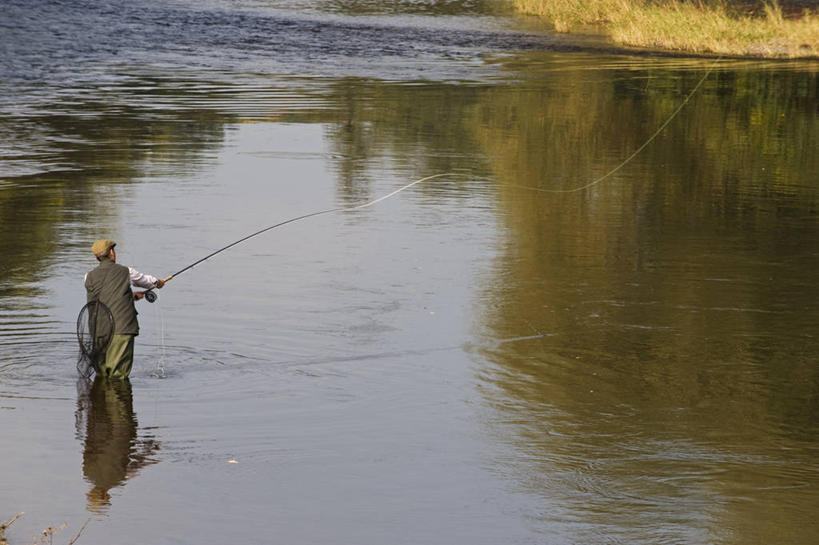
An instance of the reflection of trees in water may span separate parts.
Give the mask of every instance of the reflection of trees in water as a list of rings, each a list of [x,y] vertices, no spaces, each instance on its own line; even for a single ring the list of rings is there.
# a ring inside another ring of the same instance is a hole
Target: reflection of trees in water
[[[487,325],[501,337],[515,336],[533,324],[541,331],[562,333],[552,344],[611,356],[609,364],[629,365],[641,374],[640,383],[656,389],[658,396],[684,401],[691,392],[678,386],[685,383],[701,395],[724,397],[730,389],[745,383],[747,391],[734,390],[732,395],[759,399],[775,392],[759,392],[758,380],[731,374],[742,369],[711,369],[711,362],[758,358],[765,348],[763,373],[802,372],[787,363],[791,355],[804,362],[804,348],[794,341],[816,324],[816,311],[802,303],[819,299],[819,286],[808,277],[819,264],[815,250],[819,227],[811,218],[819,204],[817,189],[809,183],[819,169],[819,158],[807,144],[819,134],[815,75],[788,73],[723,76],[695,98],[676,122],[624,172],[593,190],[568,196],[533,193],[514,186],[553,187],[554,180],[565,178],[562,187],[581,184],[614,166],[641,143],[672,109],[684,90],[652,79],[630,88],[623,81],[642,81],[638,78],[611,78],[610,93],[582,92],[591,85],[586,74],[578,76],[583,85],[561,85],[562,92],[542,93],[493,91],[504,114],[483,126],[481,138],[484,148],[500,150],[492,155],[500,183],[500,205],[513,234],[506,255],[497,263],[505,282],[492,286],[492,311],[487,314]],[[646,377],[647,360],[662,367]],[[572,176],[564,176],[571,163]]]
[[[135,476],[142,468],[157,462],[153,455],[160,448],[153,436],[138,438],[138,424],[134,412],[131,385],[128,379],[112,381],[97,377],[93,382],[83,379],[78,384],[78,407],[76,415],[78,436],[84,441],[83,460],[83,475],[92,486],[87,495],[89,512],[102,513],[110,506],[110,489],[124,485],[127,480]]]
[[[97,224],[115,224],[116,209],[111,206],[115,192],[148,173],[152,163],[167,164],[188,169],[203,151],[221,144],[226,116],[210,110],[159,109],[145,106],[122,104],[139,101],[138,91],[124,90],[109,97],[110,103],[100,101],[105,98],[99,95],[92,100],[79,98],[69,112],[59,102],[52,107],[41,106],[43,113],[30,115],[22,120],[0,120],[0,133],[31,140],[30,134],[36,134],[36,139],[28,144],[34,150],[16,160],[30,163],[44,173],[6,178],[8,183],[0,191],[0,292],[0,297],[35,296],[30,286],[47,266],[56,259],[57,252],[78,243],[85,249],[87,242],[98,236]],[[184,101],[184,89],[162,92],[165,102]],[[144,81],[145,88],[157,89],[158,82]]]
[[[819,165],[814,143],[819,132],[815,74],[784,72],[724,72],[707,83],[674,123],[628,167],[594,190],[565,195],[535,193],[517,187],[567,188],[588,182],[616,165],[647,138],[696,80],[696,75],[642,79],[626,72],[620,75],[561,72],[561,85],[542,89],[494,89],[483,98],[499,112],[479,126],[479,142],[490,154],[499,185],[499,206],[510,230],[508,245],[496,264],[497,280],[487,287],[483,329],[495,339],[537,332],[555,335],[541,340],[501,345],[482,354],[495,365],[485,378],[500,390],[486,394],[506,424],[497,429],[526,454],[521,473],[544,493],[575,506],[585,522],[618,531],[651,523],[682,539],[754,543],[775,542],[783,526],[796,541],[810,542],[818,533],[815,524],[804,523],[819,504],[813,451],[819,442],[819,370],[816,366],[819,287],[812,271],[819,270],[816,173]],[[685,535],[694,525],[706,534]]]
[[[472,111],[480,94],[477,89],[466,86],[429,82],[422,85],[410,85],[403,83],[387,83],[370,80],[346,79],[338,82],[329,89],[335,109],[324,113],[321,121],[327,124],[327,136],[335,159],[334,164],[339,178],[338,183],[340,196],[352,204],[372,198],[369,187],[374,172],[381,170],[388,164],[393,169],[407,170],[406,180],[431,174],[465,170],[474,174],[484,172],[487,164],[475,140],[473,128],[470,122]],[[417,192],[434,191],[422,185],[416,188]],[[463,180],[453,179],[447,183],[458,184]]]
[[[813,333],[819,323],[815,305],[819,292],[811,271],[819,270],[816,173],[819,169],[816,73],[731,71],[715,73],[672,124],[626,168],[593,190],[567,195],[536,193],[518,186],[563,190],[582,185],[612,169],[650,136],[701,77],[701,72],[568,70],[562,69],[518,86],[398,85],[352,80],[336,85],[336,118],[324,117],[336,155],[342,194],[355,201],[367,190],[366,174],[387,158],[399,157],[428,172],[466,169],[480,177],[486,169],[496,178],[499,211],[509,228],[508,244],[496,264],[497,276],[485,292],[484,332],[493,339],[549,332],[553,337],[500,345],[482,353],[494,365],[486,372],[488,400],[498,409],[498,431],[524,453],[518,470],[527,487],[567,506],[578,526],[593,535],[601,529],[628,541],[652,538],[638,530],[646,525],[660,529],[652,537],[704,541],[716,537],[739,543],[772,541],[785,525],[797,541],[816,532],[803,518],[818,505],[808,452],[819,438],[819,370],[812,363],[819,352]],[[806,467],[794,474],[792,463]]]

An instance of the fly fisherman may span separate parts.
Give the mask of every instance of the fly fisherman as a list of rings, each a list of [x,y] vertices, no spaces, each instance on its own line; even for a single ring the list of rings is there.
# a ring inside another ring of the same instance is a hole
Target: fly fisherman
[[[110,309],[114,320],[114,331],[104,355],[96,363],[98,372],[104,377],[117,378],[127,378],[131,370],[133,361],[134,337],[140,333],[134,301],[144,298],[144,292],[132,292],[131,285],[146,289],[163,288],[165,281],[152,276],[143,274],[133,269],[116,263],[115,241],[100,239],[94,242],[91,249],[99,263],[97,267],[85,275],[85,284],[88,301],[99,301]]]

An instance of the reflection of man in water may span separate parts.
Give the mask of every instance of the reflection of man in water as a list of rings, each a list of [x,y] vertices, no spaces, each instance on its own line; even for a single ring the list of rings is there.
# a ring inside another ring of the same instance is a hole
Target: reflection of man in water
[[[138,439],[137,434],[138,425],[133,409],[131,384],[128,379],[112,381],[97,376],[93,383],[83,378],[78,386],[77,432],[84,439],[83,474],[93,487],[87,494],[89,511],[102,514],[110,504],[109,490],[124,484],[126,480],[136,475],[140,468],[157,462],[150,455],[160,447],[152,438]]]

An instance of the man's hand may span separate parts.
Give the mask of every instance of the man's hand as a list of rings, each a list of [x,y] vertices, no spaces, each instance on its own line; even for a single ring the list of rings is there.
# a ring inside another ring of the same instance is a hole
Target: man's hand
[[[156,283],[156,287],[157,289],[161,289],[165,284],[166,281],[162,279],[158,279]]]

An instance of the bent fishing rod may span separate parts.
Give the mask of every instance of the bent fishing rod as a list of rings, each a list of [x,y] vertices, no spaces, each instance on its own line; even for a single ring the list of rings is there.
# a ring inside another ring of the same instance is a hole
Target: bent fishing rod
[[[450,172],[426,176],[403,186],[388,194],[359,205],[332,208],[302,215],[266,227],[239,239],[223,247],[216,250],[181,269],[163,280],[163,285],[183,273],[191,269],[205,261],[237,245],[271,230],[285,225],[316,216],[338,212],[352,211],[367,208],[391,197],[420,183],[446,176],[464,176],[464,174]],[[157,298],[153,287],[141,293],[149,303],[153,303]]]

